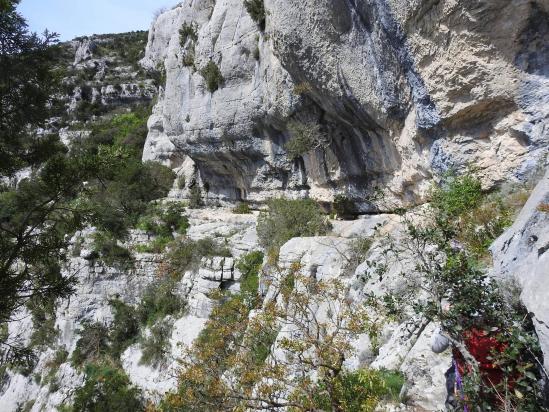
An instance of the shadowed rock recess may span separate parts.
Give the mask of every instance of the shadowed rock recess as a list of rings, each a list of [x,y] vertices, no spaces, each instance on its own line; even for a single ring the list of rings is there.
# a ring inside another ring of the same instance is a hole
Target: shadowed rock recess
[[[517,0],[459,1],[342,0],[332,1],[307,0],[301,1],[265,0],[266,21],[264,30],[250,18],[241,0],[189,0],[160,15],[152,25],[143,66],[166,71],[166,81],[151,119],[144,159],[158,159],[179,168],[189,156],[211,198],[260,202],[274,196],[310,197],[327,203],[340,193],[358,202],[361,211],[373,211],[376,206],[365,201],[378,186],[389,190],[397,201],[419,203],[432,175],[449,169],[462,170],[472,164],[482,170],[486,188],[507,180],[524,180],[542,157],[547,144],[546,118],[549,110],[547,69],[548,51],[547,3]],[[324,138],[323,142],[290,159],[284,145],[293,137],[294,123],[314,127]],[[217,64],[223,79],[216,90],[210,93],[200,72],[210,62]],[[196,37],[181,40],[180,29],[185,24],[195,28]]]

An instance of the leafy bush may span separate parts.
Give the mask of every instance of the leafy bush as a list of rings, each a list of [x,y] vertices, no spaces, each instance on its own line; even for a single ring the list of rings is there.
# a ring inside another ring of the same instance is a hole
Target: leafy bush
[[[156,283],[151,284],[146,290],[143,295],[140,303],[136,311],[139,322],[143,325],[151,326],[157,321],[169,315],[174,315],[179,314],[185,309],[186,303],[177,293],[176,288],[176,281],[167,277]]]
[[[266,14],[264,4],[264,0],[244,0],[244,5],[247,11],[250,15],[253,20],[264,30],[265,24]]]
[[[327,147],[330,142],[328,136],[321,132],[319,124],[312,123],[291,122],[288,127],[291,137],[289,141],[284,145],[289,158],[293,160],[319,147]]]
[[[139,322],[134,308],[119,300],[111,300],[109,303],[114,311],[114,319],[109,331],[109,335],[110,345],[109,352],[113,359],[117,360],[128,347],[136,342],[139,334]]]
[[[344,372],[337,377],[334,382],[331,382],[332,388],[327,388],[325,382],[320,382],[316,403],[321,406],[321,410],[329,410],[332,408],[334,399],[335,398],[339,410],[348,411],[356,411],[373,412],[376,408],[381,400],[386,399],[398,400],[398,396],[405,380],[399,372],[378,371],[371,369],[362,369],[354,372]],[[332,391],[331,396],[327,395]]]
[[[187,49],[184,54],[182,60],[183,66],[188,67],[192,67],[194,71],[195,69],[195,55],[196,53],[194,44],[191,44]]]
[[[129,412],[136,412],[145,410],[144,406],[141,400],[141,394],[140,390],[131,385],[130,381],[124,371],[115,367],[105,364],[90,364],[85,369],[86,376],[84,386],[76,390],[73,405],[67,408],[68,412],[95,412],[106,411]]]
[[[172,322],[165,319],[153,325],[150,329],[150,334],[142,339],[141,342],[142,356],[140,362],[142,364],[158,367],[165,359],[166,355],[169,351],[170,339],[172,332]]]
[[[202,192],[200,187],[197,183],[190,188],[189,195],[189,207],[195,209],[199,208],[205,205],[202,196]]]
[[[466,211],[471,209],[479,205],[482,198],[482,191],[481,182],[470,175],[466,175],[459,177],[452,175],[448,175],[443,181],[440,186],[434,188],[431,193],[431,206],[439,212],[452,217],[457,217]]]
[[[251,210],[248,204],[246,203],[241,202],[234,208],[233,208],[232,212],[236,214],[251,214]]]
[[[373,239],[370,237],[360,237],[352,240],[350,244],[347,260],[347,269],[354,272],[359,265],[365,261],[369,251],[373,243]]]
[[[401,215],[405,231],[399,242],[389,241],[383,254],[391,260],[398,259],[403,266],[408,268],[406,273],[401,275],[405,283],[398,292],[388,294],[380,302],[389,315],[401,313],[415,313],[430,321],[440,322],[446,334],[467,364],[467,371],[463,376],[468,406],[478,406],[483,410],[499,409],[500,403],[495,399],[501,399],[514,410],[534,411],[540,408],[542,393],[538,384],[540,372],[530,367],[534,364],[541,364],[539,343],[530,317],[517,296],[506,292],[502,284],[489,275],[479,260],[483,255],[488,244],[510,222],[508,209],[500,198],[482,195],[480,182],[470,175],[451,178],[433,189],[432,194],[433,202],[419,221],[406,214]],[[465,332],[473,329],[485,331],[506,346],[503,351],[491,354],[491,361],[500,368],[504,378],[499,385],[493,384],[483,373],[464,341]],[[378,275],[383,276],[388,269],[387,264],[371,266],[381,268]],[[510,391],[508,385],[510,381],[517,383],[516,390]]]
[[[273,199],[268,202],[268,211],[260,214],[257,225],[257,232],[262,246],[268,249],[274,248],[278,249],[289,240],[295,237],[303,237],[323,235],[332,227],[322,212],[319,206],[313,201],[309,199],[305,200],[290,200],[282,199]]]
[[[264,257],[263,252],[255,251],[242,256],[239,260],[236,266],[241,273],[242,274],[240,282],[240,292],[244,297],[244,298],[252,301],[252,302],[256,301],[259,291],[259,272],[262,266]]]
[[[211,238],[206,238],[195,241],[188,239],[179,239],[172,243],[165,257],[165,265],[164,269],[167,274],[172,277],[178,279],[188,270],[196,270],[203,257],[210,257],[217,256],[230,257],[231,253],[229,249],[220,245]]]
[[[130,251],[126,248],[119,245],[117,239],[107,232],[96,232],[93,236],[93,246],[94,250],[104,264],[111,267],[124,268],[130,267],[133,263],[133,257]]]
[[[138,245],[137,250],[141,252],[156,253],[161,253],[165,248],[174,239],[173,232],[184,235],[189,227],[189,223],[188,218],[184,215],[185,209],[181,203],[172,202],[166,205],[156,205],[150,206],[146,214],[141,216],[136,227],[157,237],[151,244],[144,247]]]
[[[499,237],[507,227],[511,226],[512,222],[512,209],[507,206],[501,198],[494,196],[494,197],[483,199],[478,206],[473,209],[463,213],[460,217],[460,233],[458,237],[468,248],[474,254],[478,257],[488,256],[488,249],[495,239]]]
[[[186,44],[188,39],[189,39],[194,42],[198,41],[197,31],[197,27],[196,23],[191,23],[189,24],[185,21],[179,31],[180,35],[180,44],[183,48]]]
[[[208,63],[200,72],[203,78],[205,79],[207,88],[213,94],[220,86],[223,83],[224,79],[218,66],[213,61],[209,61]]]
[[[356,205],[354,201],[348,197],[344,195],[339,194],[335,196],[333,204],[333,209],[336,214],[341,217],[344,218],[354,217],[358,213]]]
[[[74,366],[80,366],[84,364],[99,361],[109,353],[109,331],[104,325],[97,323],[90,323],[88,322],[83,324],[82,330],[78,332],[80,336],[76,344],[76,347],[72,354],[71,361]]]
[[[28,302],[27,307],[31,314],[33,325],[33,329],[29,343],[29,348],[45,349],[47,347],[52,345],[60,332],[55,328],[56,314],[56,303],[46,300],[33,299]]]

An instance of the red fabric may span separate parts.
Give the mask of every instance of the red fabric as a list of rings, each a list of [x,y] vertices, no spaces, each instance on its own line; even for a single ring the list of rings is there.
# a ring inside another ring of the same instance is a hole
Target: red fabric
[[[498,366],[494,365],[492,360],[490,359],[494,354],[503,352],[508,345],[497,340],[497,336],[491,335],[485,331],[477,329],[472,329],[464,333],[464,343],[469,352],[477,361],[479,365],[479,370],[482,379],[486,386],[491,387],[492,385],[496,386],[502,382],[504,378],[504,373]],[[453,350],[459,372],[462,375],[469,371],[465,361],[458,349],[454,348]]]

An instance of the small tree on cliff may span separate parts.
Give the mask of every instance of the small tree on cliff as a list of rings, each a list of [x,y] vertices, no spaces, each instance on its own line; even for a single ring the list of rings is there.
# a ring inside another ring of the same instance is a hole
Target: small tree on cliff
[[[541,365],[539,359],[539,345],[528,314],[516,299],[512,299],[509,291],[487,273],[486,267],[481,263],[487,259],[487,248],[511,222],[509,210],[500,198],[482,194],[480,181],[469,175],[459,176],[449,175],[431,191],[431,204],[412,213],[402,211],[401,218],[404,230],[399,238],[386,237],[382,254],[387,259],[368,262],[374,276],[382,278],[387,274],[388,268],[396,265],[406,269],[406,273],[401,273],[402,282],[397,293],[389,293],[382,298],[372,295],[370,301],[378,303],[380,308],[397,317],[412,313],[420,314],[427,322],[432,321],[440,322],[447,336],[469,365],[467,402],[480,406],[485,410],[492,410],[496,407],[490,399],[500,398],[509,410],[534,411],[541,406],[541,394],[538,382],[540,374],[535,365]],[[505,346],[503,353],[493,355],[493,362],[505,372],[504,386],[487,385],[481,378],[477,362],[467,349],[463,337],[465,331],[481,327],[495,328]],[[507,382],[516,382],[514,391],[508,391]]]
[[[163,405],[163,410],[249,410],[258,409],[299,411],[322,410],[342,411],[353,410],[373,411],[380,399],[393,392],[379,372],[365,370],[353,373],[345,370],[344,362],[353,351],[351,342],[357,335],[369,331],[370,322],[364,307],[347,299],[347,288],[340,280],[318,280],[300,275],[298,265],[294,265],[288,274],[273,280],[272,286],[276,286],[277,295],[263,303],[261,311],[250,316],[250,310],[258,303],[239,295],[220,297],[222,302],[213,312],[210,320],[194,345],[183,357],[179,391],[168,396]]]

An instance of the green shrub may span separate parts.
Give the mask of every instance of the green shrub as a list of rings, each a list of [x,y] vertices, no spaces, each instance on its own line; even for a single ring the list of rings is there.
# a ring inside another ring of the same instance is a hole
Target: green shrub
[[[169,351],[170,339],[172,331],[172,323],[166,320],[162,320],[150,327],[150,334],[142,339],[141,343],[142,355],[140,362],[142,364],[157,367],[165,360],[166,355]]]
[[[319,206],[313,201],[309,199],[303,200],[290,200],[282,199],[273,199],[268,202],[268,211],[260,214],[257,225],[257,232],[262,246],[268,249],[274,248],[278,249],[289,240],[295,237],[305,237],[323,235],[332,227],[323,214]]]
[[[264,30],[265,24],[266,14],[264,4],[264,0],[244,0],[244,5],[247,11],[250,15],[253,20]]]
[[[113,236],[106,232],[96,232],[93,236],[93,246],[94,250],[97,254],[102,262],[109,267],[126,268],[130,267],[133,263],[133,257],[130,251],[126,248],[118,244],[118,240]]]
[[[350,244],[348,255],[348,265],[347,269],[353,271],[362,263],[365,261],[368,254],[373,243],[373,239],[370,237],[360,237],[352,240]]]
[[[150,207],[146,214],[141,217],[138,222],[137,228],[143,230],[156,237],[150,244],[145,246],[141,245],[137,246],[136,250],[145,253],[161,253],[165,248],[174,238],[173,233],[176,232],[179,234],[184,235],[189,227],[189,223],[188,218],[184,215],[185,209],[181,203],[173,202],[166,205],[155,205]]]
[[[285,144],[285,148],[290,159],[293,160],[319,147],[327,147],[330,142],[328,136],[321,132],[319,124],[311,123],[291,122],[288,126],[291,137],[289,141]]]
[[[183,56],[182,61],[183,66],[188,67],[193,67],[193,70],[195,70],[194,65],[195,67],[195,47],[193,43],[185,52]]]
[[[40,384],[43,386],[50,384],[50,390],[55,388],[53,387],[56,385],[52,385],[55,381],[59,368],[63,363],[65,363],[68,357],[68,352],[63,348],[56,351],[52,359],[46,363],[45,367],[49,369],[49,370],[46,376],[41,380]]]
[[[140,303],[136,311],[140,324],[150,326],[159,320],[164,318],[169,315],[178,315],[185,309],[186,303],[177,293],[176,287],[177,285],[174,279],[167,277],[157,282],[152,284],[145,290]]]
[[[165,270],[169,276],[179,279],[187,270],[196,270],[200,262],[203,257],[212,257],[217,256],[230,257],[231,253],[229,249],[220,245],[211,238],[206,238],[195,241],[188,239],[180,239],[175,241],[170,247],[165,258]]]
[[[113,309],[114,313],[114,317],[113,322],[109,330],[110,347],[109,351],[112,358],[116,360],[120,358],[121,354],[131,345],[135,343],[139,334],[139,322],[134,308],[119,300],[111,300],[109,303]]]
[[[474,209],[467,211],[460,216],[460,232],[459,237],[460,241],[464,243],[472,253],[479,257],[489,257],[488,247],[513,223],[512,217],[513,213],[512,209],[505,204],[502,198],[495,196],[485,199],[477,206]]]
[[[252,302],[256,301],[259,293],[259,272],[262,266],[264,257],[263,252],[255,251],[247,254],[241,257],[236,265],[237,269],[241,272],[240,289],[241,294],[247,299],[251,299]]]
[[[472,209],[480,204],[482,197],[482,191],[481,182],[470,175],[466,175],[459,177],[449,174],[441,184],[432,190],[431,195],[431,206],[438,211],[451,217],[456,217],[468,210]]]
[[[85,369],[86,376],[84,385],[76,390],[73,405],[66,409],[71,412],[101,412],[106,411],[129,412],[136,412],[145,410],[144,406],[141,400],[141,394],[140,390],[131,385],[130,381],[124,371],[110,365],[102,364],[90,364]]]
[[[56,315],[56,306],[54,302],[35,300],[28,301],[27,307],[31,314],[33,325],[33,329],[29,343],[29,348],[45,349],[47,347],[52,346],[58,336],[59,332],[55,327]]]
[[[202,208],[200,207],[204,206],[204,202],[202,196],[202,192],[200,187],[197,182],[190,188],[189,193],[189,207],[193,209]]]
[[[109,331],[103,324],[87,322],[83,324],[82,330],[78,332],[80,336],[76,344],[76,348],[73,352],[71,359],[72,364],[76,367],[82,366],[85,363],[96,362],[100,360],[109,353]]]
[[[210,93],[214,93],[220,86],[223,83],[224,79],[219,68],[217,64],[210,60],[208,63],[200,72],[203,78],[205,79],[207,88]]]
[[[463,176],[447,175],[439,186],[431,190],[431,206],[435,214],[439,215],[439,219],[453,219],[455,234],[458,240],[464,244],[470,252],[479,258],[488,258],[488,249],[494,240],[502,234],[504,230],[512,224],[513,210],[500,195],[486,196],[482,193],[481,181],[468,174]]]
[[[233,208],[232,212],[236,214],[250,214],[252,213],[250,208],[248,204],[243,202],[241,202],[234,208]]]
[[[356,216],[358,212],[357,207],[354,201],[348,197],[344,195],[339,194],[335,196],[333,204],[333,210],[339,217],[346,218],[352,217]]]
[[[198,39],[197,31],[197,27],[196,23],[192,23],[188,24],[186,21],[182,26],[179,31],[180,35],[180,44],[183,48],[186,44],[188,39],[189,39],[195,43]]]
[[[362,369],[358,371],[341,373],[337,378],[332,381],[332,387],[328,388],[322,381],[319,384],[318,398],[315,403],[322,406],[321,410],[331,410],[333,400],[336,400],[340,410],[347,411],[356,411],[373,412],[377,407],[380,401],[385,399],[398,400],[398,396],[401,388],[404,383],[402,375],[396,372],[378,371],[371,369]],[[329,392],[332,396],[327,396]]]

